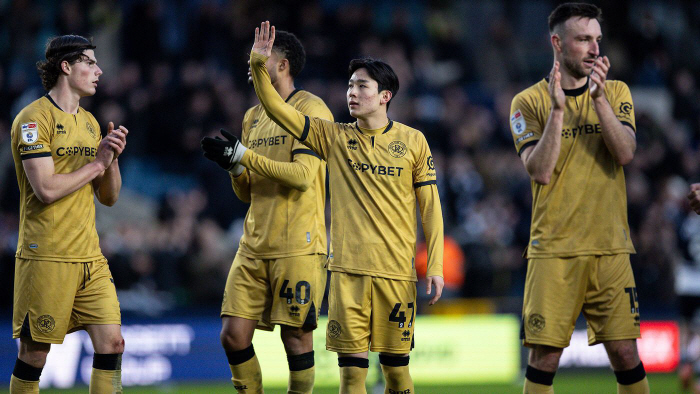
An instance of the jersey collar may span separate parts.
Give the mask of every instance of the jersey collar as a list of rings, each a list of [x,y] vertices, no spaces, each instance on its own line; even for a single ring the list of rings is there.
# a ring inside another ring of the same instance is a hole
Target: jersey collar
[[[291,93],[290,94],[285,101],[287,104],[291,98],[297,93],[301,91],[301,89],[296,89]]]
[[[381,134],[386,134],[393,126],[393,120],[389,119],[389,122],[384,130]],[[356,121],[355,123],[356,128],[361,134],[365,134],[363,133]]]
[[[565,96],[572,96],[574,97],[579,96],[586,92],[588,88],[590,81],[590,77],[587,77],[586,83],[580,87],[579,88],[571,89],[561,89],[565,92]],[[548,76],[544,78],[549,84],[549,78]]]
[[[47,93],[45,96],[50,102],[52,104],[57,108],[63,112],[66,112],[53,100],[51,96]],[[79,112],[80,108],[79,106],[77,112]]]

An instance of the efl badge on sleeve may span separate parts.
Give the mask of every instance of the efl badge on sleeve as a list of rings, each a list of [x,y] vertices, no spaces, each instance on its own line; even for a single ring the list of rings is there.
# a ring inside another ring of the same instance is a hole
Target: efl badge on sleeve
[[[526,127],[526,123],[524,118],[520,110],[518,108],[512,115],[510,119],[511,126],[513,131],[516,135],[520,135],[525,131]]]
[[[21,129],[21,135],[24,142],[28,144],[32,144],[36,142],[38,138],[37,123],[33,122],[29,123],[22,124]]]

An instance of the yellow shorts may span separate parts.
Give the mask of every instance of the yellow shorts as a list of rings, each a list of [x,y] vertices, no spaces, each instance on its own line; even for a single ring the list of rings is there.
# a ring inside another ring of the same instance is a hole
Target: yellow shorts
[[[78,263],[32,260],[16,258],[14,288],[13,329],[13,338],[28,337],[37,342],[57,344],[62,343],[66,334],[82,329],[86,325],[101,324],[121,324],[120,308],[113,279],[106,259],[85,263]]]
[[[309,255],[270,259],[255,259],[237,254],[229,272],[222,302],[221,316],[234,316],[258,321],[257,329],[272,331],[275,324],[312,329],[316,328],[326,284],[326,255]]]
[[[359,353],[367,351],[401,354],[408,354],[413,346],[413,338],[417,290],[415,282],[398,280],[339,272],[332,272],[329,296],[329,320],[327,328],[326,343],[327,350],[342,353]]]
[[[528,264],[523,307],[521,338],[524,345],[529,346],[537,344],[563,348],[568,346],[578,316],[582,311],[587,321],[589,345],[616,340],[640,338],[640,319],[636,287],[630,263],[629,254],[618,254],[601,256],[580,256],[568,258],[546,258],[530,259]]]

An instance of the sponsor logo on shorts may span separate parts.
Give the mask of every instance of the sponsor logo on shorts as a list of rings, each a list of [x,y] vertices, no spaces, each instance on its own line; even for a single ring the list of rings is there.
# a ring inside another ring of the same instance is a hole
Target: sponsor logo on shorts
[[[406,154],[407,150],[406,146],[403,142],[399,141],[392,141],[388,146],[388,151],[390,155],[396,158],[398,158],[402,157]]]
[[[528,320],[528,327],[530,331],[534,333],[538,333],[542,331],[545,327],[546,323],[545,324],[545,319],[542,315],[538,314],[531,314]]]
[[[401,341],[405,341],[406,342],[411,340],[411,332],[408,330],[404,330],[402,333],[403,338],[401,338]]]
[[[394,390],[389,388],[387,389],[389,394],[412,394],[411,390],[410,389],[402,390]]]
[[[293,305],[289,308],[290,310],[289,315],[297,317],[300,316],[300,312],[299,314],[300,309],[298,306],[294,305]]]
[[[330,320],[328,324],[328,335],[332,338],[337,338],[341,335],[342,329],[341,331],[341,326],[338,322],[334,320]]]
[[[49,333],[53,331],[55,327],[55,321],[53,317],[49,315],[41,315],[37,320],[37,325],[36,325],[39,330],[44,333]]]
[[[32,244],[29,244],[29,248],[32,249],[36,249],[38,248],[38,244],[34,243],[30,243]]]
[[[246,390],[248,389],[247,385],[234,385],[234,388],[238,391]]]

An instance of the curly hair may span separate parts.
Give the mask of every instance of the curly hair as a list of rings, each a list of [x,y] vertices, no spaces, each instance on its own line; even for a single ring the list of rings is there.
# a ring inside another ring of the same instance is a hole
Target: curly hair
[[[286,31],[278,30],[275,35],[275,40],[273,46],[273,50],[277,51],[277,53],[288,60],[290,65],[290,74],[293,79],[303,70],[306,60],[306,54],[303,46],[297,37],[292,33]]]
[[[50,38],[47,43],[45,53],[45,60],[37,62],[37,67],[44,89],[47,91],[51,90],[56,84],[62,72],[60,64],[64,61],[68,61],[71,65],[80,60],[84,56],[84,51],[88,49],[95,49],[92,40],[78,35],[64,35]]]

